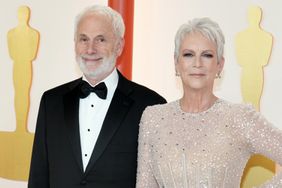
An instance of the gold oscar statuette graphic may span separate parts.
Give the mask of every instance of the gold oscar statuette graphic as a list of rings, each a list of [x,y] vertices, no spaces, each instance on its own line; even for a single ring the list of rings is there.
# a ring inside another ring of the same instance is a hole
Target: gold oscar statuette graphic
[[[264,78],[263,69],[268,63],[272,48],[273,39],[271,34],[263,30],[260,26],[262,15],[262,11],[260,7],[256,6],[250,6],[248,13],[248,17],[249,27],[246,29],[238,33],[235,38],[235,46],[237,59],[238,63],[241,67],[241,91],[242,97],[244,102],[251,103],[259,112],[260,108],[260,101],[263,89],[263,84]],[[272,177],[275,169],[275,164],[270,160],[260,155],[256,155],[250,159],[245,170],[241,185],[244,188],[250,188],[259,185]]]
[[[241,78],[241,91],[244,102],[248,102],[253,104],[258,111],[260,107],[260,100],[263,88],[263,68],[268,62],[271,53],[272,47],[272,35],[265,31],[260,28],[260,24],[262,12],[260,8],[256,6],[250,6],[248,14],[249,27],[245,30],[238,33],[235,39],[235,43],[236,53],[237,59],[242,69]]]
[[[32,80],[32,61],[36,58],[39,42],[39,32],[29,26],[30,10],[28,6],[20,6],[18,9],[18,25],[9,31],[7,35],[9,54],[13,62],[13,79],[15,95],[14,98],[14,103],[16,118],[16,130],[13,132],[0,132],[0,148],[1,152],[0,159],[0,176],[4,178],[15,180],[27,180],[28,176],[34,134],[28,132],[28,127],[27,123],[30,101],[30,91]]]

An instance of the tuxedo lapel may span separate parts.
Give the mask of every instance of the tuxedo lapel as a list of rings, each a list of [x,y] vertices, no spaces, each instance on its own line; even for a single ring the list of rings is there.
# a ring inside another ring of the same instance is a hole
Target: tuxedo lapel
[[[64,112],[65,126],[69,141],[72,148],[75,159],[81,171],[82,172],[83,172],[83,168],[81,152],[81,148],[79,130],[79,101],[77,85],[81,80],[81,79],[77,80],[72,86],[71,84],[71,91],[67,93],[64,97]]]
[[[132,90],[130,86],[128,81],[122,76],[121,76],[119,72],[119,81],[118,85],[105,118],[104,122],[93,151],[88,165],[86,169],[85,173],[88,173],[89,171],[93,166],[97,160],[101,155],[111,140],[111,139],[123,121],[129,109],[133,102],[131,98],[128,97],[128,95],[131,91]]]

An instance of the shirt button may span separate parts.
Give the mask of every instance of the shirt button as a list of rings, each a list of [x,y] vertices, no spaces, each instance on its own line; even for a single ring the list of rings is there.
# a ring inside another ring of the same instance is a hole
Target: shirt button
[[[86,185],[87,183],[87,181],[85,180],[83,180],[79,183],[82,185]]]
[[[85,154],[85,157],[87,157],[87,154]]]
[[[92,103],[91,105],[92,109],[94,106]]]

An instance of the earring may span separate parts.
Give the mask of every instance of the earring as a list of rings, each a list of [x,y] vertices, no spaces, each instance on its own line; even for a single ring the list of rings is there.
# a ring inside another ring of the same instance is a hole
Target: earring
[[[181,75],[177,72],[175,72],[175,76],[177,76],[177,77]]]
[[[220,79],[221,77],[220,73],[219,71],[216,75],[216,78]]]

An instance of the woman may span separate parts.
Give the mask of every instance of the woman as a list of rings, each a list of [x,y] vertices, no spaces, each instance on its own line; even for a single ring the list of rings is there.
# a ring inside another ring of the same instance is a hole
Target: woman
[[[219,78],[224,64],[223,52],[224,44],[224,37],[220,28],[216,23],[207,18],[193,20],[179,28],[175,40],[175,65],[176,75],[180,76],[183,86],[184,94],[181,99],[167,104],[149,107],[144,111],[140,125],[137,184],[137,188],[203,188],[239,188],[244,168],[251,155],[256,154],[261,154],[282,164],[282,132],[273,126],[259,113],[251,105],[234,104],[218,98],[213,93],[214,79]],[[278,175],[264,185],[266,187],[282,187],[282,174]]]

